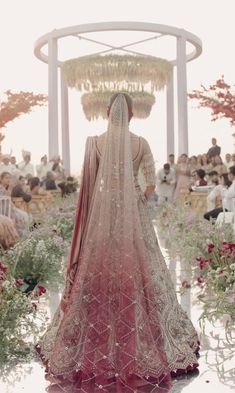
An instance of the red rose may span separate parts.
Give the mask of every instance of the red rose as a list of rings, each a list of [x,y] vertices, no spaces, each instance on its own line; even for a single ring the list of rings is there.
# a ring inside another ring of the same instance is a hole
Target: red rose
[[[201,276],[200,275],[197,279],[198,284],[201,284],[205,282],[204,278]]]
[[[18,286],[22,286],[24,284],[24,280],[20,278],[15,280],[15,285]]]
[[[5,273],[9,270],[8,269],[0,260],[0,272],[1,270],[4,274]]]
[[[32,302],[32,306],[34,310],[37,310],[37,304],[34,302]]]
[[[213,244],[208,244],[208,253],[212,253],[212,252],[215,247]]]
[[[36,289],[35,296],[35,297],[39,297],[45,293],[46,293],[46,291],[45,287],[44,287],[40,285],[38,285]]]
[[[183,288],[187,288],[185,289],[191,288],[191,284],[186,280],[184,280],[181,284]]]

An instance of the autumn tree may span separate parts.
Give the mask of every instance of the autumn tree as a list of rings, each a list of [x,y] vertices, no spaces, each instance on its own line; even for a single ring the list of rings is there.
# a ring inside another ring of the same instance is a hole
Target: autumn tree
[[[214,84],[207,87],[201,85],[201,90],[192,90],[194,91],[188,95],[190,99],[198,100],[199,104],[199,107],[203,107],[211,109],[212,121],[223,118],[229,119],[231,126],[235,125],[235,86],[228,85],[224,80],[223,76],[219,79]]]
[[[6,127],[6,124],[12,121],[17,118],[23,114],[30,113],[34,106],[41,106],[46,104],[47,100],[47,96],[40,94],[34,94],[31,92],[25,92],[21,91],[18,93],[14,93],[9,90],[4,93],[4,99],[0,101],[0,129]],[[5,136],[0,132],[0,154],[1,152],[1,143]]]

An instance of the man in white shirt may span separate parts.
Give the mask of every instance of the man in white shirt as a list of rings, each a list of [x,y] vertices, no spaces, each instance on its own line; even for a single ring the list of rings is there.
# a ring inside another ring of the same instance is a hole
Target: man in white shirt
[[[225,190],[223,195],[230,203],[231,208],[230,208],[234,213],[235,207],[235,165],[229,168],[229,178],[232,183],[230,187],[226,190]]]
[[[173,200],[173,195],[175,187],[176,181],[175,173],[174,169],[171,168],[169,163],[165,163],[163,169],[160,169],[157,173],[156,180],[157,186],[158,204],[159,206],[163,204],[165,202],[170,202],[170,204]]]
[[[26,175],[31,174],[33,177],[34,175],[34,167],[32,163],[31,165],[31,153],[28,151],[22,150],[23,161],[18,164],[18,168],[20,171],[20,175],[25,177]]]
[[[13,167],[10,162],[11,158],[12,157],[8,154],[4,154],[2,157],[2,163],[0,165],[0,174],[4,172],[8,172],[8,173],[12,174],[14,168]]]
[[[228,170],[230,171],[229,176],[230,181],[226,174],[221,175],[221,184],[217,185],[211,192],[207,197],[208,207],[208,212],[204,214],[204,218],[208,220],[212,219],[216,219],[220,213],[224,211],[229,212],[234,212],[235,190],[235,165]]]
[[[168,161],[170,165],[170,168],[174,170],[176,174],[176,170],[177,166],[175,162],[175,155],[173,154],[169,154],[169,158]]]
[[[234,165],[234,162],[232,161],[232,157],[230,153],[227,153],[225,156],[225,161],[224,163],[228,171],[229,171],[229,168]]]
[[[44,155],[41,159],[41,164],[36,166],[36,168],[37,176],[41,179],[39,180],[44,180],[46,177],[47,173],[51,171],[51,167],[52,167],[51,163],[48,163],[47,155]]]

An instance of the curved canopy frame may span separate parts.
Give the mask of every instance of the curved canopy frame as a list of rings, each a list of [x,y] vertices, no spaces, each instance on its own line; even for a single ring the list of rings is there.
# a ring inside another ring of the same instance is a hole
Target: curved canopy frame
[[[49,70],[49,157],[59,154],[58,115],[58,70],[64,61],[58,59],[58,41],[65,37],[71,36],[105,46],[107,49],[94,53],[94,55],[107,53],[116,50],[120,50],[128,53],[137,54],[144,54],[131,49],[132,46],[152,40],[160,39],[165,36],[171,36],[176,38],[177,56],[169,61],[177,68],[178,123],[178,153],[188,153],[188,132],[187,109],[187,86],[186,63],[199,57],[202,51],[202,41],[195,35],[186,30],[166,25],[142,22],[116,22],[105,22],[77,25],[55,30],[42,36],[36,41],[34,49],[35,56],[42,61],[48,64]],[[152,37],[118,46],[117,46],[84,36],[87,33],[104,32],[108,31],[133,31],[153,33]],[[68,173],[70,170],[69,129],[68,106],[68,88],[61,74],[61,106],[62,142],[62,155],[65,167]],[[173,75],[167,89],[167,153],[174,153],[174,90]],[[186,43],[192,44],[193,48],[192,52],[186,53]],[[48,47],[48,56],[45,52],[46,44]]]

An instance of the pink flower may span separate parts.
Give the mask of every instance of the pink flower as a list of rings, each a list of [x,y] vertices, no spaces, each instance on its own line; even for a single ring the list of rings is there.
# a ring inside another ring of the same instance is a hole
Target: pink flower
[[[39,297],[43,295],[45,292],[46,294],[46,290],[45,287],[44,287],[40,285],[38,285],[36,289],[35,296],[35,297]]]
[[[198,278],[197,276],[197,280],[198,284],[201,284],[205,282],[204,278],[202,277],[204,276],[199,276]]]
[[[34,310],[37,310],[37,304],[34,302],[32,302],[32,306]]]
[[[212,244],[208,244],[208,253],[212,253],[214,248],[216,247]]]
[[[184,280],[181,284],[183,288],[187,288],[185,289],[191,288],[191,284],[186,280]]]
[[[1,270],[4,274],[5,273],[9,270],[8,269],[0,260],[0,272]]]
[[[18,286],[22,286],[24,284],[24,280],[20,278],[19,278],[15,280],[15,285]]]

